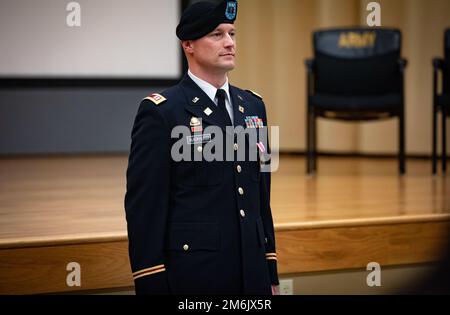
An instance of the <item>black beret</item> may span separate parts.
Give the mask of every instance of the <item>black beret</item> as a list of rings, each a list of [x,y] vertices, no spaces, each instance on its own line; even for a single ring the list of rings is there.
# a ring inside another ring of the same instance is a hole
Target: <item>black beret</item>
[[[234,24],[237,14],[237,0],[226,0],[217,5],[210,2],[198,2],[193,4],[184,11],[176,30],[177,37],[181,40],[193,40],[201,38],[214,30],[218,25],[223,23]]]

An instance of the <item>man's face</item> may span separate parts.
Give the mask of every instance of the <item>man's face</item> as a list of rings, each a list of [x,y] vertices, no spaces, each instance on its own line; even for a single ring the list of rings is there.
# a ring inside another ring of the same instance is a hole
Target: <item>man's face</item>
[[[209,71],[216,72],[227,72],[233,70],[235,66],[235,53],[236,49],[235,34],[235,28],[233,24],[228,24],[224,23],[219,25],[215,30],[201,38],[193,41],[191,41],[191,48],[192,57],[199,66]]]

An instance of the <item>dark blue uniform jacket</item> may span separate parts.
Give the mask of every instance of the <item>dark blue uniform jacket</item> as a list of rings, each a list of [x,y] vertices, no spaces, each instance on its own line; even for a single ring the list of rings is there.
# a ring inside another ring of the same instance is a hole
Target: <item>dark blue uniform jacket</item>
[[[195,133],[201,133],[209,126],[226,127],[224,117],[217,107],[201,89],[186,75],[179,84],[159,94],[154,94],[141,102],[132,131],[132,142],[127,173],[127,190],[125,198],[125,206],[128,232],[130,260],[137,294],[271,294],[271,284],[278,284],[274,230],[270,204],[270,173],[260,172],[260,160],[248,159],[250,150],[258,149],[248,136],[240,145],[245,145],[247,150],[245,161],[205,161],[176,161],[171,158],[172,145],[179,141],[188,141],[186,136],[171,137],[172,129],[177,126],[196,127]],[[248,117],[261,118],[263,124],[267,125],[265,107],[261,98],[253,93],[230,86],[234,117],[234,126],[248,127]],[[188,150],[200,152],[199,148],[216,139],[203,138],[200,134],[200,141],[192,142],[187,146]],[[231,141],[231,150],[239,150],[236,134],[224,133]],[[224,150],[226,141],[224,136],[223,141]],[[196,119],[201,119],[200,127]]]

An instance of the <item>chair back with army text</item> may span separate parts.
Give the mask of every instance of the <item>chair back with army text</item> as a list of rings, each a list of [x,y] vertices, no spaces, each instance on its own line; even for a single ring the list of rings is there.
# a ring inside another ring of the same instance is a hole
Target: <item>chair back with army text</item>
[[[444,175],[446,171],[446,161],[447,157],[446,152],[447,148],[446,141],[446,119],[450,114],[450,28],[445,30],[444,35],[444,59],[440,58],[434,58],[433,61],[433,137],[432,141],[433,145],[432,158],[432,171],[434,175],[437,171],[437,122],[438,112],[441,111],[441,115],[442,121],[441,125],[442,132],[441,136],[442,146],[441,150],[442,152],[442,171]],[[438,90],[439,84],[439,78],[438,73],[442,72],[442,88],[440,94]]]
[[[401,59],[401,32],[396,29],[374,28],[342,28],[316,31],[313,35],[314,59],[306,60],[307,74],[307,170],[308,175],[316,171],[316,158],[317,154],[316,141],[316,117],[351,121],[364,121],[394,117],[399,117],[399,170],[402,175],[405,171],[404,70],[406,66],[406,60]]]

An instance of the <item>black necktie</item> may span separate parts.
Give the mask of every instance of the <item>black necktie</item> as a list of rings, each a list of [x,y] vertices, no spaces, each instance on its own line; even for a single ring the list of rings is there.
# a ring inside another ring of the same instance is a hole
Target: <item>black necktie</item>
[[[216,96],[218,99],[218,107],[219,109],[222,113],[226,123],[226,125],[231,126],[232,124],[229,114],[226,108],[225,101],[226,94],[225,90],[221,89],[218,89],[216,95]]]

